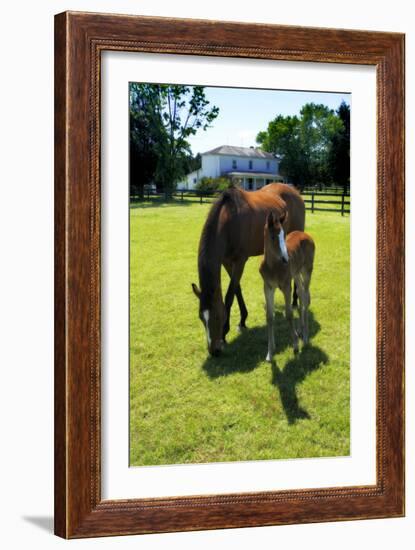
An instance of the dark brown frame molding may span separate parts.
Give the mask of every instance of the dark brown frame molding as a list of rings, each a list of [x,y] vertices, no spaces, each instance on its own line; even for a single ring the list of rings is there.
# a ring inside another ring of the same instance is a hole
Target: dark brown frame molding
[[[55,534],[67,538],[193,530],[402,516],[404,512],[404,34],[340,30],[102,14],[65,12],[55,16]],[[102,50],[114,50],[373,65],[377,71],[377,453],[377,485],[336,488],[204,496],[101,501],[100,413],[101,405],[100,380],[100,59]]]

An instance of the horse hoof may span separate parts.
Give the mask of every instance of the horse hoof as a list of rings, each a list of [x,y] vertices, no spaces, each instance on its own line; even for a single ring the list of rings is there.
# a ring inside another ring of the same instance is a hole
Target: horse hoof
[[[247,329],[246,325],[238,325],[237,329],[238,333],[241,333],[247,330]]]
[[[268,352],[267,356],[266,357],[266,361],[271,363],[272,361],[272,355]]]

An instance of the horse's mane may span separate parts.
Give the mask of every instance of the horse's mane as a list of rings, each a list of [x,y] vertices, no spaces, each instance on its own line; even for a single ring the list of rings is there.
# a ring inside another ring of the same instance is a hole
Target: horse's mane
[[[212,206],[209,212],[201,234],[198,259],[199,280],[201,289],[201,303],[202,309],[210,309],[213,301],[214,292],[217,286],[217,274],[219,270],[219,283],[220,281],[220,272],[221,258],[219,257],[217,245],[217,232],[220,213],[224,207],[228,208],[232,214],[237,214],[245,202],[243,195],[239,188],[235,187],[230,187],[222,193]]]

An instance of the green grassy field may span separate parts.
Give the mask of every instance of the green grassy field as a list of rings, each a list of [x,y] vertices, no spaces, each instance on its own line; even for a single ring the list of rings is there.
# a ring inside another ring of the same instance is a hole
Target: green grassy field
[[[177,202],[157,205],[146,203],[130,206],[131,245],[130,263],[130,465],[153,465],[349,455],[349,396],[349,218],[333,213],[307,213],[306,228],[316,242],[315,266],[311,285],[310,342],[296,357],[289,343],[288,327],[283,315],[282,293],[276,293],[275,317],[276,347],[275,364],[266,363],[267,341],[262,280],[258,272],[260,258],[251,258],[247,263],[242,281],[242,287],[249,313],[247,330],[240,334],[236,331],[239,315],[236,299],[232,310],[231,329],[223,356],[216,358],[208,357],[203,327],[198,318],[198,304],[191,288],[191,282],[197,282],[197,249],[200,234],[209,206]],[[228,279],[224,272],[223,283],[226,291]]]

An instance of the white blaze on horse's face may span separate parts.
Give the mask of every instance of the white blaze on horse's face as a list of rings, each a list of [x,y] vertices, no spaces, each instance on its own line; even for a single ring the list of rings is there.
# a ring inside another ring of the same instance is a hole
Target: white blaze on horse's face
[[[206,334],[208,347],[210,348],[211,342],[211,340],[209,330],[209,310],[203,310],[203,317],[205,321]]]
[[[282,256],[287,263],[288,261],[288,253],[286,245],[284,231],[282,227],[281,227],[279,235],[279,244]]]

